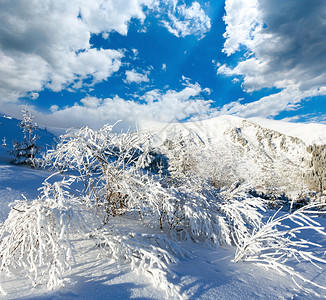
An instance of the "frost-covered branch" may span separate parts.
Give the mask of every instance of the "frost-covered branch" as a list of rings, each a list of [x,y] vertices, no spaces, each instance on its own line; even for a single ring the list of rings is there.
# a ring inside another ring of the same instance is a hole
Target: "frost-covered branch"
[[[309,205],[297,210],[292,213],[280,214],[279,211],[269,218],[267,222],[263,223],[244,238],[238,245],[235,257],[236,262],[241,260],[253,262],[291,276],[297,285],[301,287],[297,282],[298,279],[320,288],[326,290],[326,286],[320,285],[306,278],[287,263],[292,260],[298,262],[306,261],[313,264],[315,267],[320,268],[318,263],[326,263],[326,259],[316,253],[316,248],[321,248],[322,246],[316,243],[312,243],[307,239],[300,236],[304,231],[316,232],[322,236],[326,236],[325,229],[319,223],[314,220],[313,215],[321,212],[315,210],[319,205]]]
[[[135,271],[139,274],[145,275],[151,279],[154,285],[166,291],[167,297],[173,297],[182,298],[180,294],[180,288],[171,281],[177,277],[171,269],[171,264],[175,264],[178,262],[178,258],[190,257],[190,254],[181,248],[176,242],[172,241],[162,234],[142,234],[131,232],[127,232],[105,229],[107,230],[97,231],[92,235],[97,238],[99,247],[104,251],[105,255],[117,260],[121,260],[127,262],[131,265],[131,269]]]
[[[47,285],[50,289],[57,286],[63,285],[64,281],[63,276],[65,271],[71,264],[74,260],[73,248],[70,242],[69,233],[69,228],[72,224],[76,225],[77,214],[71,204],[65,205],[60,205],[51,198],[46,201],[38,199],[33,201],[17,201],[13,207],[1,231],[0,244],[1,263],[0,270],[8,274],[12,273],[14,269],[18,269],[32,280],[34,284],[42,283],[45,275]]]

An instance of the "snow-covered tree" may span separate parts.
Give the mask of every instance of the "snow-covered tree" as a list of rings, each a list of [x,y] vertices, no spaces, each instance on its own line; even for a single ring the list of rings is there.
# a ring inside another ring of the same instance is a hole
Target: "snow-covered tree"
[[[13,150],[10,151],[10,154],[14,156],[11,163],[16,164],[24,164],[29,165],[35,167],[35,160],[36,154],[40,152],[40,148],[37,143],[38,136],[32,133],[37,129],[37,125],[34,121],[34,117],[31,112],[28,106],[24,106],[26,107],[22,110],[23,114],[23,118],[19,125],[23,132],[24,136],[24,140],[21,142],[14,140],[13,143]]]

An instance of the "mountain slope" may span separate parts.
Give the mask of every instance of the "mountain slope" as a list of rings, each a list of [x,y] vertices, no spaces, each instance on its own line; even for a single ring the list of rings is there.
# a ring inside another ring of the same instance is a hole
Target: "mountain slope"
[[[290,136],[275,130],[266,128],[252,121],[232,116],[222,116],[215,118],[198,122],[163,124],[153,124],[146,131],[150,133],[154,145],[163,150],[172,162],[174,158],[180,160],[180,155],[176,154],[178,148],[183,148],[184,155],[192,157],[192,172],[210,180],[214,184],[221,186],[237,182],[246,182],[252,187],[262,192],[268,192],[277,195],[285,194],[295,197],[307,189],[307,185],[304,178],[309,171],[312,154],[307,149],[307,132],[311,131],[310,140],[318,140],[322,145],[324,135],[326,138],[326,125],[318,125],[319,130],[314,132],[316,124],[287,125],[282,129],[285,133],[287,129],[296,136]],[[300,139],[300,130],[302,130],[304,140]],[[281,125],[276,121],[275,129]],[[268,121],[271,128],[272,121]]]
[[[322,124],[312,123],[309,124],[305,123],[296,123],[266,119],[256,117],[254,118],[250,118],[249,120],[254,122],[265,128],[268,128],[279,132],[289,136],[297,137],[304,141],[307,145],[314,144],[318,144],[318,145],[326,143],[326,125]]]

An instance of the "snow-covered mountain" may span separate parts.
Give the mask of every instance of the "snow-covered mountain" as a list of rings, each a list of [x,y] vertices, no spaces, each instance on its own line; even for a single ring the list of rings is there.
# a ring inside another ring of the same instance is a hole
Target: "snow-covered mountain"
[[[289,136],[297,137],[304,141],[308,145],[315,144],[321,145],[326,143],[326,125],[322,124],[314,123],[306,124],[308,123],[294,123],[290,122],[280,121],[255,117],[256,118],[250,118],[249,120],[254,122],[262,126],[262,127],[274,130]]]
[[[172,156],[182,148],[185,156],[191,157],[193,172],[209,179],[214,183],[218,185],[230,184],[236,181],[245,181],[257,190],[264,192],[271,192],[277,195],[285,194],[295,197],[308,188],[307,177],[311,171],[312,152],[308,150],[308,145],[315,143],[321,145],[326,143],[326,125],[316,124],[299,124],[260,119],[248,120],[233,116],[223,116],[198,122],[162,124],[145,124],[143,128],[150,133],[154,144],[160,148],[165,150],[168,156]]]
[[[261,192],[278,195],[285,194],[294,198],[311,187],[308,180],[314,171],[312,167],[313,151],[307,147],[313,144],[322,145],[326,144],[326,125],[294,123],[257,118],[245,119],[233,116],[222,116],[197,122],[173,123],[141,123],[141,130],[149,134],[152,144],[169,157],[171,161],[178,160],[176,168],[180,167],[182,160],[187,160],[186,164],[192,173],[208,179],[217,186],[222,186],[237,182],[246,182],[255,189]],[[23,140],[23,134],[18,125],[20,121],[0,114],[0,161],[9,162],[10,158],[8,154],[14,140]],[[45,129],[39,129],[36,133],[40,138],[37,143],[44,149],[52,147],[55,138],[53,134]]]

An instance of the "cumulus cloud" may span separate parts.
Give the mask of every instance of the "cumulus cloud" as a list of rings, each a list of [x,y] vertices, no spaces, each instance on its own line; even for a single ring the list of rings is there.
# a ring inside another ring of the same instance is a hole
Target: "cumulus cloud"
[[[261,17],[259,13],[258,4],[258,0],[225,0],[225,9],[226,13],[223,19],[226,25],[226,30],[223,36],[226,40],[224,44],[223,52],[225,52],[228,56],[239,50],[241,44],[247,46],[250,42],[256,31],[260,29],[259,25],[261,25]]]
[[[258,116],[266,118],[270,116],[274,116],[280,114],[278,113],[285,110],[289,111],[292,110],[296,110],[300,105],[301,100],[308,97],[318,96],[322,94],[317,91],[302,91],[296,86],[289,86],[288,88],[284,89],[277,93],[266,96],[257,101],[245,104],[241,104],[241,101],[237,101],[231,102],[223,106],[219,113],[220,114],[235,114],[242,117],[253,117]]]
[[[128,83],[134,83],[149,82],[148,74],[147,73],[143,74],[137,72],[137,71],[133,69],[131,70],[127,70],[125,73],[126,77],[125,82]]]
[[[156,12],[162,9],[160,2],[153,0],[96,0],[92,1],[82,0],[64,1],[36,0],[29,3],[23,0],[13,0],[9,1],[0,1],[0,102],[13,102],[28,92],[36,92],[46,88],[57,91],[67,88],[72,89],[82,89],[85,79],[92,84],[105,80],[120,69],[123,53],[117,50],[103,49],[94,49],[90,42],[91,34],[101,34],[107,38],[112,30],[126,36],[128,30],[128,26],[131,19],[136,18],[142,22],[147,18],[143,8],[148,6],[150,12]],[[201,31],[200,22],[208,23],[199,4],[195,1],[190,7],[174,4],[175,0],[164,1],[175,8],[174,12],[185,18],[185,34],[182,33],[183,29],[176,29],[180,36]],[[146,75],[128,73],[137,81],[147,81]],[[173,17],[172,11],[169,17]],[[178,23],[177,18],[174,24]]]
[[[65,88],[69,84],[75,82],[73,87],[81,87],[83,80],[91,76],[93,84],[104,80],[111,76],[114,72],[118,71],[121,65],[121,59],[124,55],[120,52],[115,50],[105,49],[90,49],[87,51],[76,54],[77,53],[71,53],[65,57],[65,61],[59,61],[60,68],[51,74],[51,80],[46,86],[55,91],[59,91]]]
[[[39,96],[39,94],[35,92],[31,92],[29,95],[29,96],[32,100],[36,100]]]
[[[57,111],[59,108],[59,106],[57,105],[53,105],[50,107],[50,111],[53,112]]]
[[[201,93],[207,93],[206,89],[202,89],[200,85],[196,84],[187,84],[181,91],[169,90],[164,92],[160,90],[153,90],[141,96],[142,103],[131,100],[126,100],[116,96],[112,98],[104,98],[104,99],[88,96],[84,98],[73,106],[60,108],[54,104],[51,108],[52,114],[44,114],[35,110],[33,111],[36,121],[41,124],[52,127],[60,127],[64,128],[88,126],[97,129],[103,125],[108,123],[112,124],[119,120],[122,120],[121,126],[127,130],[129,126],[134,129],[138,123],[138,126],[147,121],[166,122],[174,122],[197,116],[205,115],[209,112],[211,101],[205,100],[201,97]],[[21,107],[11,105],[6,107],[7,111],[14,116],[21,116]],[[0,104],[0,110],[4,107]]]
[[[210,18],[206,14],[200,5],[196,0],[189,7],[185,4],[177,5],[177,1],[163,1],[162,8],[165,5],[167,13],[167,19],[162,21],[162,22],[169,32],[173,34],[178,37],[183,37],[194,34],[198,36],[202,37],[210,30],[211,26]]]
[[[59,91],[74,83],[73,87],[80,88],[85,78],[95,83],[105,80],[120,68],[123,55],[120,51],[105,49],[93,49],[89,42],[91,34],[96,34],[115,31],[123,35],[127,33],[128,23],[132,17],[144,20],[143,6],[151,3],[151,0],[132,0],[112,1],[96,0],[91,2],[84,0],[64,1],[36,0],[30,3],[23,0],[0,1],[0,17],[1,21],[0,34],[0,85],[1,101],[14,101],[19,97],[24,95],[29,91],[39,91],[46,87],[55,91]]]
[[[42,89],[44,81],[48,80],[48,65],[39,57],[28,53],[23,55],[17,54],[6,55],[0,50],[0,102],[14,102],[17,98],[25,93],[25,92],[34,90],[36,91]]]
[[[237,104],[232,108],[233,112],[243,116],[266,114],[270,109],[270,115],[275,116],[282,110],[293,109],[293,105],[299,103],[303,99],[317,95],[326,95],[326,25],[325,21],[326,13],[326,2],[322,0],[309,1],[283,0],[226,0],[225,6],[226,14],[224,18],[226,29],[224,36],[226,38],[223,51],[229,56],[242,49],[246,52],[235,67],[224,65],[218,66],[218,74],[241,78],[243,90],[251,92],[266,88],[276,88],[282,90],[276,94],[271,95],[253,103],[244,106]],[[229,110],[226,106],[224,109]]]

